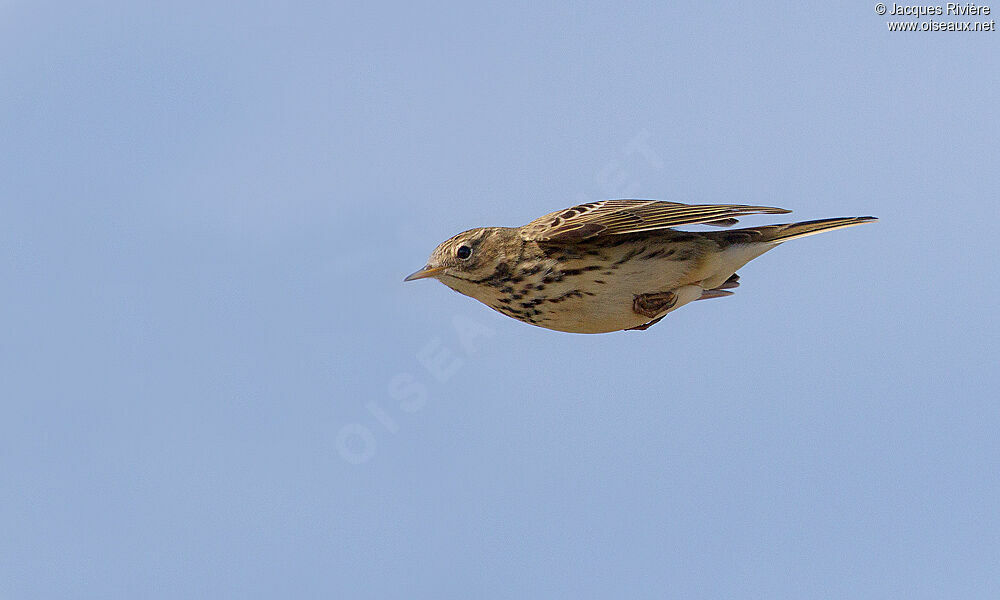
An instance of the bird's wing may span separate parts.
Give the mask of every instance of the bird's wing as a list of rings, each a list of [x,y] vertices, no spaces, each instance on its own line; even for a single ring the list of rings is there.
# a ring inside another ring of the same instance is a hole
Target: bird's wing
[[[621,199],[587,203],[551,213],[529,223],[521,228],[521,238],[531,241],[572,243],[600,236],[624,234],[655,230],[684,225],[701,224],[728,226],[736,223],[735,217],[749,214],[764,213],[789,213],[786,209],[758,206],[734,205],[690,205],[665,201]]]

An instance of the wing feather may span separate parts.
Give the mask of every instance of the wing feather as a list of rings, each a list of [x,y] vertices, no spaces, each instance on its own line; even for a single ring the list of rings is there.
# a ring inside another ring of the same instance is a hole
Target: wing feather
[[[524,240],[568,243],[577,242],[598,236],[615,235],[656,230],[685,225],[702,224],[725,226],[735,224],[738,216],[763,213],[774,214],[789,213],[786,209],[771,207],[739,205],[691,205],[662,201],[622,199],[587,203],[545,215],[521,227],[521,235]]]

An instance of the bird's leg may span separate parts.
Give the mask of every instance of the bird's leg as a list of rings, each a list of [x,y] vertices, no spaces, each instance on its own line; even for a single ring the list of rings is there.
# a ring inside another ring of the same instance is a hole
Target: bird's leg
[[[638,314],[652,319],[663,313],[671,308],[677,303],[678,299],[677,295],[672,291],[654,293],[638,294],[634,296],[633,307],[633,311]]]
[[[642,325],[635,327],[625,329],[627,330],[632,330],[643,331],[649,328],[657,323],[663,319],[666,315],[657,318]]]
[[[701,294],[696,300],[700,300],[723,297],[733,295],[733,292],[727,291],[728,290],[739,287],[739,275],[734,273],[723,283],[711,289],[704,289]]]
[[[738,274],[734,273],[723,283],[711,289],[719,290],[723,290],[732,289],[736,288],[740,286],[739,279],[740,281],[740,277]]]
[[[724,297],[728,296],[733,295],[733,292],[716,288],[708,290],[704,290],[699,298],[695,300],[701,300]]]

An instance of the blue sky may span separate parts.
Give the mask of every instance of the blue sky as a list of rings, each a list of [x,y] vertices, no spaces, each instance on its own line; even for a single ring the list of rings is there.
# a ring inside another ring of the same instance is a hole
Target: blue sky
[[[0,313],[0,595],[11,598],[341,597],[345,598],[700,597],[995,598],[1000,591],[1000,462],[996,300],[1000,71],[997,33],[890,33],[872,3],[678,4],[377,4],[30,3],[0,5],[0,275],[5,283]],[[797,219],[874,214],[879,223],[790,242],[740,270],[743,285],[733,297],[688,305],[648,331],[586,336],[550,332],[511,320],[434,282],[401,283],[441,240],[472,226],[518,224],[581,201],[626,196],[701,203],[747,203],[788,207]]]

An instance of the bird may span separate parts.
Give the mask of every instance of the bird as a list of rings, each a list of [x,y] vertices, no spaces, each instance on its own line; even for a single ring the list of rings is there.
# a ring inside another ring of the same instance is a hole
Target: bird
[[[593,334],[629,330],[646,331],[671,312],[693,301],[729,296],[739,284],[738,270],[751,260],[787,241],[878,220],[875,216],[843,217],[716,231],[684,231],[674,227],[694,225],[729,227],[737,223],[737,217],[754,214],[784,214],[792,212],[784,208],[729,204],[687,204],[657,200],[617,199],[584,203],[544,215],[520,227],[479,227],[462,232],[437,245],[424,267],[406,277],[404,281],[433,278],[507,316],[532,325],[563,332]]]

